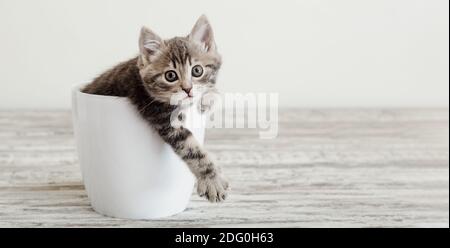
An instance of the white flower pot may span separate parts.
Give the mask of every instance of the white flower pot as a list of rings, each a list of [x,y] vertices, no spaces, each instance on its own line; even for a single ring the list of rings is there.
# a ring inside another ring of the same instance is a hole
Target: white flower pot
[[[127,98],[87,94],[80,92],[80,86],[73,90],[72,100],[74,130],[76,139],[83,180],[91,204],[95,211],[108,216],[132,219],[150,219],[168,216],[181,212],[186,208],[193,190],[195,179],[187,166],[159,136],[139,114]],[[190,129],[199,142],[203,144],[204,136],[204,125],[197,125],[204,122],[194,106],[188,114],[186,127]]]

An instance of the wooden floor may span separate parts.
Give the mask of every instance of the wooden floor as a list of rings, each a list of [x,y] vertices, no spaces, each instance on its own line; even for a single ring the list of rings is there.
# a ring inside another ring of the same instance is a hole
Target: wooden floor
[[[69,111],[0,111],[0,227],[445,227],[449,228],[449,109],[371,110],[286,110],[280,111],[279,137],[273,140],[259,140],[256,130],[234,129],[221,129],[209,130],[207,136],[207,147],[217,158],[231,182],[233,189],[228,200],[220,205],[211,204],[195,195],[186,211],[178,215],[158,220],[144,221],[125,220],[105,217],[94,212],[91,208],[82,183],[76,153]]]

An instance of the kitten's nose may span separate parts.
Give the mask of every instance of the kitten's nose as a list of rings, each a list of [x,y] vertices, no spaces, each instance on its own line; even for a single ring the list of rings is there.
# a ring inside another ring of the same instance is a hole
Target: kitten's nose
[[[191,97],[193,96],[192,89],[192,87],[188,88],[182,88],[184,92],[185,91],[188,96]]]

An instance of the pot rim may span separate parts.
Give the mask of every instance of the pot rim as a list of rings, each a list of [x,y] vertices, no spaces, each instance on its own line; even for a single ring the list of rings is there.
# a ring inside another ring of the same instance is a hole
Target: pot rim
[[[81,85],[74,86],[72,90],[77,94],[79,94],[83,96],[84,97],[92,98],[105,99],[125,100],[128,98],[126,97],[117,96],[105,95],[101,95],[95,94],[85,93],[81,91],[82,88],[88,84],[79,84]]]

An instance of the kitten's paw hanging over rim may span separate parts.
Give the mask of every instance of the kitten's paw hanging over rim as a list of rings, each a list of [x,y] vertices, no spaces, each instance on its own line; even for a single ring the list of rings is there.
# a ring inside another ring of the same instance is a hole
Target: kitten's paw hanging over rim
[[[213,177],[202,177],[198,179],[197,184],[197,193],[198,193],[200,197],[205,197],[211,202],[221,202],[225,200],[227,196],[229,188],[229,183],[219,175],[217,175]]]

